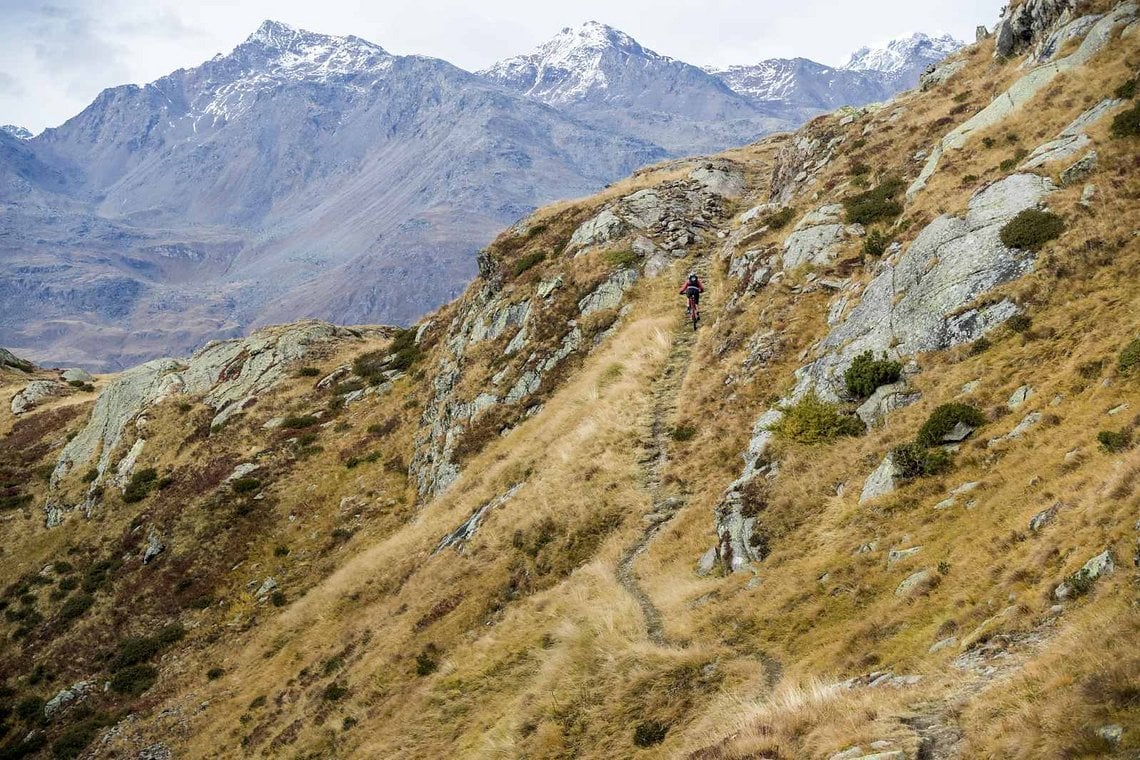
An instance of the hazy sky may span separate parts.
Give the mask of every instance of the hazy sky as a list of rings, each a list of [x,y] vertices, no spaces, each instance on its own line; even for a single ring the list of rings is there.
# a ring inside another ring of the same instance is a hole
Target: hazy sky
[[[358,35],[398,54],[415,53],[440,57],[469,70],[483,68],[499,58],[529,50],[564,27],[592,19],[623,29],[651,49],[698,65],[752,63],[764,58],[804,56],[831,65],[841,64],[852,50],[914,31],[947,32],[971,42],[976,24],[994,25],[1002,0],[643,0],[574,0],[568,3],[537,0],[273,0],[35,0],[0,0],[0,124],[11,123],[36,131],[59,124],[85,107],[102,89],[120,84],[149,82],[178,68],[194,66],[220,52],[228,52],[268,17],[317,32]]]

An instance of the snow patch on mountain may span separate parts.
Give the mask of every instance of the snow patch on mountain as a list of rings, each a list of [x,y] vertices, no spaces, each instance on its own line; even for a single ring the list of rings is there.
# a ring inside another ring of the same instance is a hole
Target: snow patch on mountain
[[[25,140],[30,139],[34,136],[30,131],[25,128],[15,125],[8,124],[4,125],[0,125],[0,131],[18,139]]]

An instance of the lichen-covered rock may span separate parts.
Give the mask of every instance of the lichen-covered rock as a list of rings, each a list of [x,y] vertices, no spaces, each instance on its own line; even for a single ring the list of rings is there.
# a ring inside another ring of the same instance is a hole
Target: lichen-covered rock
[[[1108,99],[1102,101],[1092,108],[1083,113],[1063,130],[1056,138],[1037,147],[1022,164],[1019,168],[1020,171],[1035,169],[1048,163],[1068,159],[1086,149],[1093,142],[1084,131],[1089,127],[1102,119],[1118,107],[1124,101],[1113,99]]]
[[[69,368],[61,372],[60,379],[69,383],[91,383],[96,379],[88,372],[79,368]]]
[[[43,713],[46,720],[51,721],[68,709],[82,703],[97,689],[94,681],[81,681],[61,690],[44,704]]]
[[[922,569],[912,574],[902,581],[896,588],[894,594],[899,597],[911,596],[920,592],[926,588],[934,578],[934,574],[928,569]]]
[[[921,393],[909,390],[908,382],[901,381],[896,383],[878,387],[867,400],[857,408],[856,413],[868,428],[879,426],[891,412],[914,403],[921,398]]]
[[[571,236],[568,246],[569,250],[577,250],[612,241],[620,237],[626,229],[625,224],[611,209],[605,209],[596,216],[579,226]]]
[[[896,491],[896,481],[900,474],[892,453],[888,453],[877,468],[870,474],[864,484],[860,497],[860,503],[864,503]]]
[[[709,162],[691,172],[689,178],[699,183],[704,189],[713,194],[728,198],[735,198],[741,195],[744,189],[744,179],[742,173],[727,162]]]
[[[934,88],[950,80],[966,66],[967,60],[957,59],[959,60],[948,61],[936,66],[933,70],[923,74],[920,78],[920,88],[924,91]]]
[[[613,274],[603,282],[593,291],[585,296],[579,301],[578,306],[580,313],[585,316],[598,311],[615,308],[619,306],[626,291],[636,283],[638,275],[635,269],[623,269]]]
[[[522,486],[522,482],[513,486],[504,493],[479,507],[475,512],[456,529],[442,538],[432,553],[436,555],[450,547],[460,552],[477,531],[484,517],[491,511],[509,501]]]
[[[783,265],[785,269],[791,269],[808,264],[825,265],[834,259],[845,237],[845,231],[842,221],[843,206],[837,204],[825,206],[805,216],[785,241],[783,256]]]
[[[1098,154],[1094,149],[1063,170],[1060,175],[1061,184],[1064,186],[1070,186],[1082,182],[1092,174],[1096,169],[1098,162]]]
[[[10,408],[13,415],[21,415],[30,411],[50,398],[66,395],[69,391],[66,385],[54,381],[44,380],[37,380],[31,382],[11,399]]]
[[[1054,26],[1073,5],[1073,0],[1029,0],[1019,5],[1006,6],[1003,16],[995,30],[995,57],[1006,58],[1044,38]]]
[[[1090,584],[1102,577],[1111,574],[1115,569],[1114,559],[1111,550],[1106,550],[1090,559],[1073,576],[1059,584],[1054,593],[1055,598],[1062,600],[1066,599],[1081,591],[1080,585]]]
[[[94,462],[99,482],[104,477],[121,443],[127,426],[149,407],[175,394],[200,395],[205,404],[224,416],[244,407],[252,396],[267,390],[286,377],[291,364],[302,358],[312,347],[353,335],[350,331],[325,323],[312,321],[261,330],[246,338],[209,343],[184,362],[166,358],[151,361],[122,373],[100,393],[87,423],[61,452],[51,478],[52,490],[69,472]]]
[[[166,545],[162,541],[157,531],[153,527],[148,530],[147,541],[141,558],[144,565],[149,563],[155,559],[167,549]]]

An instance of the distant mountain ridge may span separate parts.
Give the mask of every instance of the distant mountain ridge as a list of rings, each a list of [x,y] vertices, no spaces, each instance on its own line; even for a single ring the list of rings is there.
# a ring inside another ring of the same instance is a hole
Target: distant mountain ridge
[[[672,156],[710,153],[789,129],[834,106],[884,99],[894,93],[878,73],[827,68],[798,58],[790,74],[737,66],[731,74],[710,72],[644,48],[630,36],[596,21],[564,30],[536,49],[472,74],[437,58],[395,55],[359,36],[334,37],[268,20],[232,51],[149,83],[109,88],[67,123],[34,136],[14,126],[0,133],[0,342],[43,364],[75,364],[108,371],[161,354],[184,354],[211,338],[231,337],[268,323],[313,316],[341,323],[408,322],[457,295],[474,274],[476,254],[495,234],[541,204],[589,193],[641,166]],[[924,61],[907,57],[930,48],[916,43],[858,57],[869,67],[881,60],[895,81]]]

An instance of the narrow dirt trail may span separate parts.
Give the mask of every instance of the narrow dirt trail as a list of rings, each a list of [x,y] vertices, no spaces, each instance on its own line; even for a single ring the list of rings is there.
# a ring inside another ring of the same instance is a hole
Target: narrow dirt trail
[[[670,352],[665,363],[652,388],[651,416],[644,443],[645,449],[641,462],[643,469],[643,486],[651,497],[652,510],[642,517],[645,527],[640,536],[622,554],[615,571],[618,582],[636,601],[642,611],[648,639],[658,645],[668,645],[661,612],[638,581],[634,566],[637,557],[646,550],[654,537],[677,513],[685,504],[684,494],[668,493],[662,482],[664,471],[668,463],[668,451],[670,422],[674,417],[681,388],[688,369],[698,332],[693,330],[689,321],[679,321],[679,326],[674,332]],[[704,278],[707,261],[703,257],[695,263],[695,270]]]

